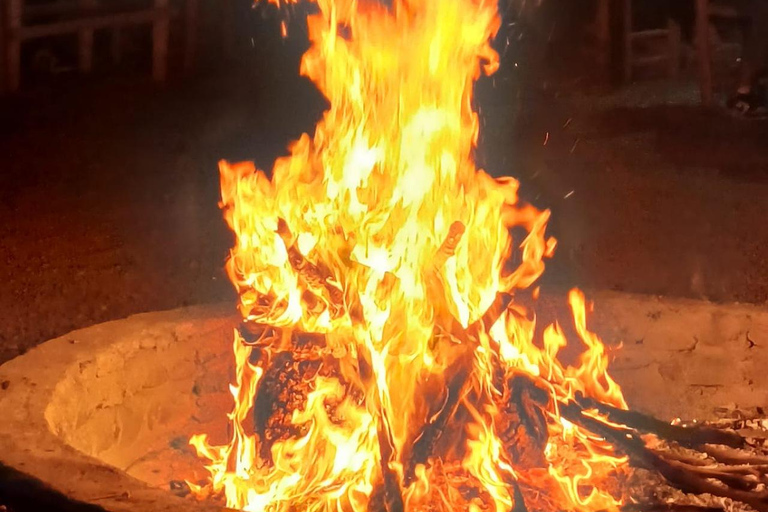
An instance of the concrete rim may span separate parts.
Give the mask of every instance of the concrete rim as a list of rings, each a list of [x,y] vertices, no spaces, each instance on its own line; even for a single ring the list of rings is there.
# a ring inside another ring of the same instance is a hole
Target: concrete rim
[[[178,497],[167,491],[152,487],[120,470],[73,448],[52,432],[45,416],[45,411],[57,385],[69,368],[97,355],[108,346],[121,345],[128,347],[140,341],[143,329],[151,325],[153,332],[162,332],[170,338],[176,336],[176,326],[188,320],[201,317],[232,319],[235,314],[232,305],[215,304],[134,315],[125,319],[108,322],[75,331],[44,343],[0,367],[0,425],[0,462],[77,501],[98,506],[111,512],[218,511],[226,509]],[[37,367],[36,361],[41,358],[52,363],[44,368]]]
[[[666,417],[679,406],[698,413],[726,403],[732,397],[738,406],[764,405],[768,400],[768,317],[766,308],[747,305],[720,305],[694,300],[665,298],[609,292],[587,294],[596,306],[589,326],[609,345],[623,338],[626,346],[614,362],[612,373],[628,393],[630,405],[638,404],[640,410]],[[141,314],[75,331],[47,342],[0,367],[0,462],[31,477],[76,500],[116,512],[194,510],[209,511],[225,509],[177,497],[167,491],[152,487],[120,470],[75,449],[52,431],[45,410],[58,384],[68,370],[110,348],[124,347],[127,351],[141,342],[143,332],[150,328],[168,341],[178,340],[180,326],[203,317],[235,324],[237,314],[231,304],[216,304]],[[646,396],[631,396],[636,386],[647,386]],[[684,401],[692,389],[702,393]],[[39,367],[39,360],[50,362],[44,369]],[[756,343],[752,347],[747,342],[747,337]]]

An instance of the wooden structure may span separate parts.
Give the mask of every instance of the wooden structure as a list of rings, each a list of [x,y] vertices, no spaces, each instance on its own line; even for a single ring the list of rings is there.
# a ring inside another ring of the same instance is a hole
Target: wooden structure
[[[665,19],[665,27],[636,30],[633,17],[633,0],[623,0],[622,12],[623,16],[623,75],[625,81],[630,81],[636,69],[652,67],[661,64],[672,79],[677,76],[680,68],[681,48],[681,33],[679,25],[669,18]],[[652,47],[651,51],[640,52],[639,48],[644,45]]]
[[[641,65],[662,62],[667,63],[670,74],[674,75],[673,64],[679,57],[678,49],[679,30],[671,25],[657,30],[637,33],[632,31],[631,4],[632,0],[622,0],[622,34],[624,46],[624,76],[627,81],[631,78],[633,67]],[[688,0],[695,2],[695,41],[698,65],[698,75],[702,105],[711,106],[713,99],[712,54],[710,36],[710,22],[714,19],[730,19],[737,18],[741,15],[733,9],[712,0]],[[601,54],[607,55],[611,44],[611,30],[610,26],[611,10],[616,7],[614,0],[598,0],[598,8],[596,20],[597,39],[602,47]],[[636,40],[650,37],[667,38],[668,44],[666,54],[656,56],[644,61],[634,58],[632,50]]]
[[[742,18],[743,14],[730,6],[710,0],[696,0],[697,4],[696,15],[696,38],[697,52],[699,56],[699,75],[702,103],[707,106],[711,105],[713,100],[712,55],[710,34],[710,21],[718,19],[737,20]]]
[[[24,41],[66,34],[78,34],[78,66],[81,72],[86,73],[92,71],[94,34],[95,30],[106,29],[111,30],[112,58],[116,63],[121,60],[121,28],[133,25],[150,25],[152,29],[152,78],[159,83],[167,79],[170,21],[173,14],[168,0],[148,0],[144,3],[139,3],[135,0],[110,0],[101,4],[98,0],[59,0],[39,5],[25,5],[24,0],[0,0],[0,50],[0,65],[6,80],[0,80],[0,92],[16,92],[21,84],[21,46]],[[184,66],[187,70],[193,66],[198,6],[197,0],[185,0],[184,17],[185,32]],[[40,19],[53,21],[29,23]]]

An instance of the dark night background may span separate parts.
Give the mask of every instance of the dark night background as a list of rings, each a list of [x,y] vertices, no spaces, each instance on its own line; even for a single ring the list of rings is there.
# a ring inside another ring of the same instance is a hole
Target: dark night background
[[[138,28],[130,35],[125,63],[117,69],[99,60],[98,33],[96,66],[91,77],[34,67],[36,51],[51,51],[64,69],[75,59],[74,39],[41,40],[24,48],[24,81],[21,94],[0,98],[0,361],[12,358],[40,342],[81,327],[134,313],[235,298],[222,269],[231,238],[218,210],[218,159],[252,159],[268,169],[290,140],[311,129],[326,103],[307,80],[298,77],[298,63],[305,44],[298,14],[292,15],[289,40],[281,40],[275,12],[239,2],[229,16],[222,15],[217,3],[202,3],[198,64],[193,74],[181,75],[172,57],[170,82],[161,88],[148,80],[148,35]],[[631,85],[617,85],[611,72],[598,67],[584,30],[594,8],[588,0],[550,1],[524,23],[508,18],[496,43],[503,54],[502,70],[477,85],[477,101],[483,120],[478,160],[494,175],[510,174],[521,179],[523,199],[553,211],[550,230],[561,242],[542,282],[558,290],[573,286],[763,304],[768,300],[768,200],[768,123],[735,119],[718,110],[700,109],[694,75],[688,69],[678,81],[644,78]],[[675,13],[686,31],[692,15],[682,1]],[[727,56],[721,62],[724,92],[735,61]],[[652,23],[659,4],[648,1],[645,20]]]

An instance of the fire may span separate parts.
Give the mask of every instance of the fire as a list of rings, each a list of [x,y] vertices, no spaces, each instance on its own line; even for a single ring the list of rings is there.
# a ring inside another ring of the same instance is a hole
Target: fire
[[[621,501],[602,488],[606,480],[626,466],[609,444],[559,417],[558,406],[582,394],[619,407],[626,407],[620,389],[607,373],[607,357],[601,341],[586,328],[584,296],[574,290],[570,296],[576,330],[584,349],[576,367],[564,365],[557,357],[567,341],[559,325],[548,326],[537,340],[535,316],[508,298],[537,282],[556,243],[544,234],[549,214],[518,200],[518,183],[512,178],[495,179],[476,167],[473,158],[480,124],[471,99],[475,80],[498,69],[499,60],[490,43],[501,23],[495,3],[483,0],[393,0],[389,6],[374,1],[317,0],[317,13],[308,17],[310,45],[300,71],[314,81],[331,103],[313,136],[306,134],[290,146],[290,156],[277,160],[270,178],[249,163],[221,164],[222,209],[237,238],[226,267],[239,295],[243,326],[234,336],[236,376],[229,445],[211,447],[205,435],[193,436],[191,443],[208,463],[210,483],[192,487],[198,495],[224,495],[228,507],[252,511],[485,510],[508,511],[520,506],[523,494],[528,505],[547,510],[616,510]],[[257,402],[277,402],[266,383],[270,370],[284,381],[277,392],[290,396],[280,421],[261,418]],[[522,423],[535,448],[528,449],[518,436]],[[514,254],[519,265],[510,272],[506,266]],[[526,235],[513,240],[511,231]]]

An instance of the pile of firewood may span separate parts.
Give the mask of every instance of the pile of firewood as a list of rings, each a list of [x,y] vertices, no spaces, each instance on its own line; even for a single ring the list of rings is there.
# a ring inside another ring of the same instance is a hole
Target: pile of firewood
[[[680,503],[688,507],[723,509],[722,503],[741,503],[759,512],[768,512],[768,455],[764,441],[768,436],[751,436],[737,420],[708,424],[671,424],[637,412],[620,409],[578,394],[573,400],[554,402],[544,383],[527,374],[508,374],[500,366],[493,376],[496,388],[504,392],[496,405],[502,411],[499,434],[509,451],[510,459],[521,468],[544,467],[544,449],[548,441],[547,412],[557,409],[563,418],[611,444],[617,453],[626,454],[630,464],[646,475],[644,482],[654,481],[648,475],[660,477],[668,486],[688,495],[711,496],[725,501],[704,501]],[[334,376],[341,379],[338,360],[326,346],[324,335],[286,331],[253,322],[244,322],[240,328],[241,340],[252,347],[252,360],[266,369],[253,409],[253,432],[259,436],[262,460],[268,460],[274,441],[302,435],[301,428],[290,423],[291,412],[303,406],[309,389],[309,382],[314,375]],[[455,356],[446,371],[445,387],[437,410],[431,412],[401,457],[404,462],[404,485],[414,482],[416,468],[459,446],[463,430],[461,399],[471,393],[474,356],[482,332],[486,332],[509,306],[512,297],[501,293],[485,315],[466,329],[449,317],[435,334],[436,339],[450,338]],[[306,292],[303,299],[308,307],[328,308],[333,317],[347,313],[353,318],[360,314],[345,302],[341,287],[333,281],[330,270],[309,261],[298,251],[294,237],[282,219],[277,228],[288,249],[289,260]],[[378,496],[385,510],[399,512],[404,508],[399,480],[387,464],[393,453],[386,410],[379,403],[367,404],[374,414],[378,430],[383,480]],[[358,347],[356,365],[359,381],[341,383],[361,401],[366,397],[379,397],[369,357],[364,347]],[[462,224],[455,222],[434,260],[437,268],[452,254],[465,231]],[[511,481],[518,512],[527,509],[518,482]],[[274,308],[267,299],[264,309]]]

